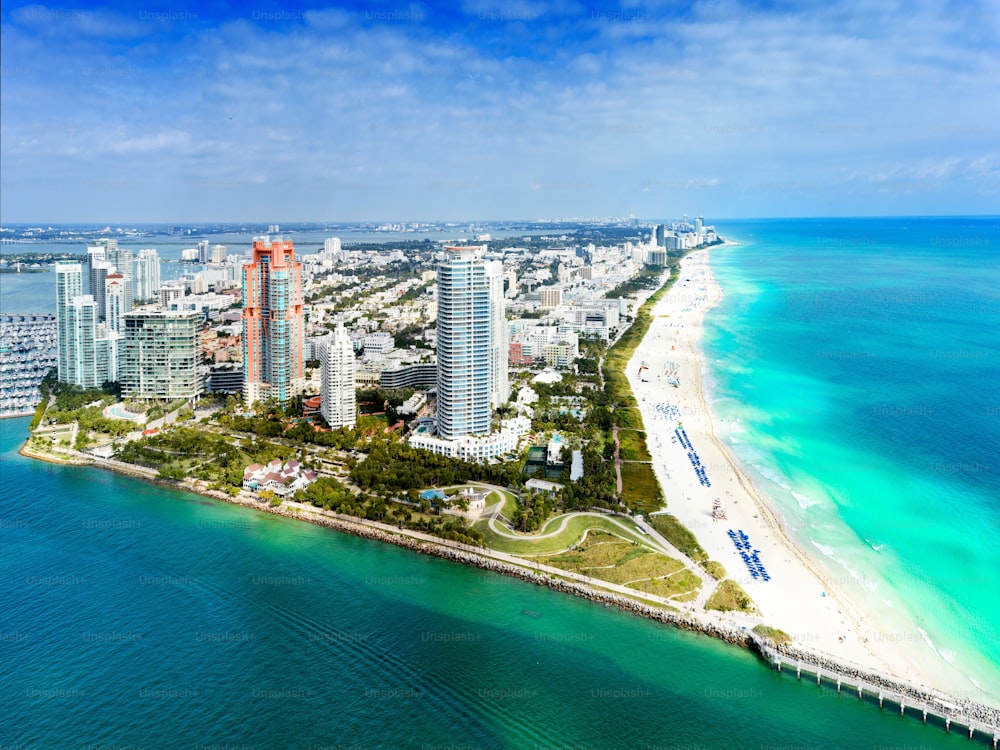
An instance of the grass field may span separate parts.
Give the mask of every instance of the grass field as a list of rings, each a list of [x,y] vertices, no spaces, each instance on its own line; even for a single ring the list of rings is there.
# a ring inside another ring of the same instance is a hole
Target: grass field
[[[539,559],[544,564],[614,583],[628,586],[637,590],[668,597],[677,597],[683,601],[695,598],[700,587],[700,580],[675,559],[602,531],[592,531],[582,543],[572,550]]]
[[[609,518],[597,515],[585,515],[576,514],[569,519],[564,530],[552,536],[543,536],[558,528],[566,515],[556,516],[549,520],[537,534],[518,534],[516,539],[497,534],[490,528],[486,518],[475,522],[474,527],[483,533],[486,545],[495,550],[523,556],[550,555],[564,551],[578,542],[588,530],[602,531],[631,542],[637,542],[643,545],[649,545],[649,538],[637,530],[625,530],[636,528],[631,520],[624,518],[615,519],[627,528],[623,528]]]

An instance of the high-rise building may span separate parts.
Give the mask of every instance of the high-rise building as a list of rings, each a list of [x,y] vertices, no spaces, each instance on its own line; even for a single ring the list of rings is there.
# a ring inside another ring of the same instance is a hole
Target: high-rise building
[[[82,267],[81,263],[63,262],[57,262],[55,267],[56,281],[56,308],[58,347],[58,378],[60,382],[73,383],[75,378],[75,362],[72,357],[69,311],[71,301],[82,294]]]
[[[182,398],[192,398],[202,393],[203,385],[198,366],[200,354],[199,337],[203,316],[197,312],[133,311],[124,316],[124,335],[121,345],[120,376],[123,396],[130,398],[167,400]]]
[[[93,296],[88,294],[75,296],[66,309],[67,321],[67,355],[69,363],[65,379],[60,374],[60,379],[64,382],[86,388],[100,388],[105,382],[118,380],[118,343],[120,338],[117,333],[106,331],[98,323],[97,306]]]
[[[199,263],[206,264],[210,261],[210,248],[208,240],[200,240],[197,245],[198,256],[197,257]]]
[[[107,382],[118,382],[120,377],[119,368],[120,345],[122,338],[121,334],[116,332],[107,330],[102,327],[98,332],[95,342],[95,355],[96,359],[95,366],[95,381],[98,386],[102,386]]]
[[[272,398],[283,404],[300,393],[304,383],[304,365],[303,356],[304,334],[302,288],[302,263],[295,260],[292,240],[269,243],[255,239],[252,250],[252,261],[243,266],[243,291],[244,307],[242,344],[245,379],[244,396],[247,404]]]
[[[95,274],[98,267],[98,263],[106,261],[106,247],[102,244],[87,247],[88,261],[88,281],[87,292],[96,297],[99,291],[103,294],[103,290],[99,290],[99,284]]]
[[[134,262],[134,291],[136,300],[147,301],[158,297],[161,282],[160,275],[160,261],[157,250],[149,248],[140,250]]]
[[[440,437],[449,440],[468,435],[489,435],[492,408],[507,400],[507,362],[502,267],[499,262],[484,262],[485,245],[446,248],[447,258],[438,268],[437,377],[437,429]]]
[[[115,271],[123,277],[125,308],[126,313],[133,309],[135,296],[134,275],[134,255],[131,250],[118,248],[115,241],[115,246],[107,248],[106,258],[114,267]],[[107,310],[104,309],[104,319],[107,320]]]
[[[209,261],[211,264],[220,265],[226,263],[227,252],[227,248],[225,245],[217,244],[211,247],[209,257]]]
[[[106,313],[105,321],[108,329],[117,333],[122,333],[122,324],[126,309],[127,290],[125,276],[116,272],[107,276],[104,281],[105,302],[104,306]]]
[[[491,379],[490,399],[493,408],[498,408],[507,402],[509,398],[508,359],[509,333],[506,317],[506,299],[504,295],[504,284],[503,267],[501,261],[491,261],[484,264],[484,268],[489,291],[489,299],[491,323],[490,328],[490,357]]]
[[[107,381],[118,381],[118,334],[104,330],[100,324],[98,305],[92,294],[82,295],[82,265],[78,263],[56,263],[58,356],[58,380],[62,382],[87,388],[100,387]]]
[[[355,373],[355,357],[352,342],[341,322],[337,329],[320,341],[317,347],[320,361],[322,386],[321,395],[321,414],[331,428],[352,427],[356,422]]]
[[[97,336],[98,314],[97,306],[93,296],[88,294],[75,296],[70,302],[67,309],[68,351],[69,365],[67,377],[64,382],[86,388],[98,387],[102,384],[97,381],[97,351],[96,340]]]

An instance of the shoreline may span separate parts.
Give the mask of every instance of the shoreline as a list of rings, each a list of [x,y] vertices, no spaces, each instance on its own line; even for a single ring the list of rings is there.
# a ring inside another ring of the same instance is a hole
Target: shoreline
[[[274,507],[242,494],[236,496],[199,486],[199,480],[174,481],[160,478],[155,471],[113,460],[76,454],[72,449],[64,457],[33,451],[26,441],[18,451],[22,456],[55,464],[83,466],[108,470],[175,490],[179,490],[260,512],[309,523],[373,541],[384,542],[412,551],[502,575],[578,597],[640,617],[699,634],[752,651],[771,669],[775,668],[774,655],[779,655],[790,668],[794,660],[812,661],[821,666],[828,680],[831,672],[838,672],[865,684],[871,696],[885,690],[901,695],[911,706],[919,703],[932,704],[943,699],[962,707],[947,719],[965,727],[974,722],[976,731],[1000,734],[1000,709],[970,700],[956,700],[946,692],[915,683],[888,671],[843,661],[832,655],[801,648],[796,644],[776,647],[752,631],[753,622],[740,614],[677,609],[675,603],[597,579],[542,565],[509,554],[452,541],[378,522],[343,515],[310,506],[287,502]]]
[[[722,291],[711,272],[708,248],[690,253],[682,259],[681,273],[673,289],[652,309],[652,326],[630,360],[626,374],[641,411],[655,471],[666,496],[666,509],[694,533],[711,558],[723,564],[730,576],[750,594],[767,624],[791,633],[795,647],[828,659],[872,669],[928,690],[955,691],[955,685],[925,667],[898,640],[887,637],[893,633],[844,588],[851,582],[836,579],[786,532],[779,512],[757,486],[737,455],[716,433],[719,422],[708,401],[705,381],[708,365],[702,346],[704,315],[721,300]],[[774,581],[752,579],[727,534],[729,529],[745,530]],[[706,486],[694,472],[689,454],[673,434],[680,423],[712,484]],[[714,499],[721,500],[728,520],[714,522],[710,508]],[[666,371],[680,378],[678,388],[667,384]],[[639,376],[640,365],[647,365],[645,378]]]

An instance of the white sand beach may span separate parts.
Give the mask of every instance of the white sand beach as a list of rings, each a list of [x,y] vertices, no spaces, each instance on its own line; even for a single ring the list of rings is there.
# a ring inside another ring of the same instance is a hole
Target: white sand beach
[[[712,559],[723,563],[728,574],[746,590],[761,611],[761,622],[792,634],[796,645],[849,663],[890,674],[929,688],[947,689],[905,652],[901,644],[876,638],[874,634],[887,632],[841,587],[783,533],[778,515],[767,504],[731,451],[718,440],[703,388],[700,343],[704,315],[723,295],[708,266],[709,250],[699,250],[683,258],[680,277],[670,292],[653,307],[651,327],[630,361],[627,375],[642,412],[649,450],[667,501],[667,509],[695,534]],[[727,531],[744,531],[771,579],[753,578]],[[680,423],[711,484],[707,486],[698,476],[686,449],[674,433]],[[714,499],[721,499],[727,520],[713,520],[712,509]]]

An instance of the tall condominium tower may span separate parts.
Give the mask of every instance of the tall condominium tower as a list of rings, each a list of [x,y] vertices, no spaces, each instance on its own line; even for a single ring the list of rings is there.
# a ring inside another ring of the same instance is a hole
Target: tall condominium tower
[[[106,276],[104,284],[106,323],[108,329],[117,333],[121,333],[123,319],[126,312],[127,289],[125,276],[116,272]]]
[[[449,440],[468,435],[489,435],[492,408],[507,400],[507,358],[503,348],[505,337],[504,304],[501,263],[484,261],[485,246],[446,247],[447,259],[438,267],[437,380],[437,429],[440,437]]]
[[[318,347],[322,381],[321,400],[321,412],[328,425],[333,428],[354,426],[356,422],[355,373],[355,356],[352,343],[344,328],[343,323],[339,323],[337,329],[319,342]]]
[[[304,383],[303,345],[304,341],[302,294],[302,264],[294,259],[293,242],[280,240],[270,243],[254,240],[251,263],[244,265],[242,274],[244,307],[242,344],[244,367],[244,396],[247,404],[272,398],[283,404],[300,393]]]
[[[121,344],[121,373],[122,394],[128,398],[149,399],[163,399],[192,398],[203,392],[202,379],[199,374],[201,316],[198,312],[134,311],[124,315],[124,337]]]
[[[102,264],[107,260],[106,255],[106,247],[102,244],[87,247],[88,261],[88,283],[87,292],[96,297],[99,290],[99,284],[96,275],[97,267],[107,267]]]
[[[107,381],[118,381],[118,333],[105,331],[99,324],[99,314],[97,302],[92,295],[82,295],[82,263],[56,263],[56,308],[58,343],[58,381],[87,388],[100,387]]]
[[[83,272],[81,263],[63,262],[57,262],[55,267],[56,281],[56,309],[58,344],[58,378],[60,382],[73,383],[75,376],[75,364],[72,357],[70,329],[69,306],[73,299],[82,294],[82,282]]]
[[[504,293],[504,282],[503,267],[501,261],[489,261],[484,264],[485,275],[489,289],[489,297],[491,324],[490,362],[491,372],[491,404],[493,408],[498,408],[507,402],[509,398],[508,364],[509,334],[506,317],[506,299]]]
[[[66,310],[67,336],[66,344],[68,364],[65,379],[60,372],[60,381],[86,388],[97,388],[103,386],[105,382],[118,380],[118,349],[120,337],[118,333],[106,330],[98,322],[96,302],[90,294],[73,297]],[[60,352],[64,343],[60,339]]]
[[[135,300],[146,301],[158,298],[161,281],[160,276],[160,260],[156,249],[140,249],[134,263],[134,284]]]
[[[113,247],[109,246],[106,252],[106,259],[114,266],[115,272],[123,276],[125,312],[131,312],[135,298],[134,271],[134,255],[131,250],[118,248],[116,241]],[[105,306],[103,312],[106,321],[108,312]]]
[[[70,302],[67,309],[68,356],[69,365],[65,382],[87,388],[99,387],[103,381],[98,382],[97,369],[97,350],[98,308],[93,296],[88,294],[75,296]]]

